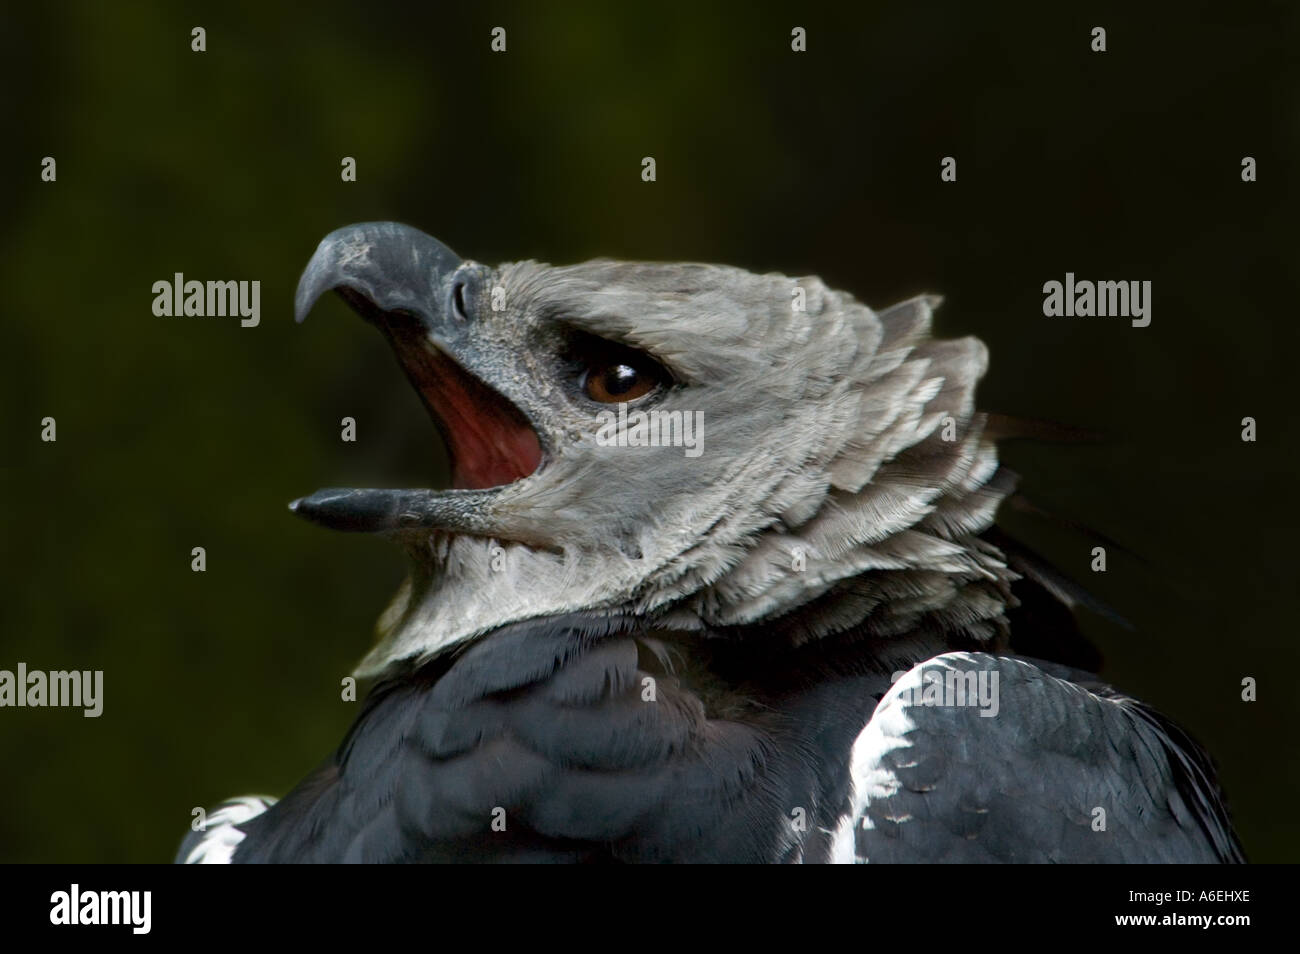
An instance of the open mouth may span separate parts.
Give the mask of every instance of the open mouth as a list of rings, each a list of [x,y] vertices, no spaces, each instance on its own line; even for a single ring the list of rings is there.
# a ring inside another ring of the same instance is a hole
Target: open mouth
[[[295,514],[334,530],[377,532],[440,528],[448,531],[491,535],[492,527],[479,506],[501,489],[535,473],[542,463],[542,443],[524,414],[500,393],[467,371],[433,343],[418,316],[401,310],[385,311],[351,288],[336,289],[355,311],[383,332],[443,438],[450,459],[452,482],[450,491],[343,488],[321,490],[289,505]]]
[[[456,348],[438,346],[465,333],[468,320],[456,274],[464,263],[453,251],[429,235],[396,222],[368,222],[339,228],[322,239],[302,275],[295,294],[295,318],[301,323],[322,293],[334,289],[359,315],[382,331],[443,437],[451,463],[451,490],[334,488],[320,490],[289,505],[299,516],[332,529],[371,532],[430,529],[490,536],[500,531],[492,507],[501,490],[535,473],[542,466],[543,450],[539,434],[518,407],[455,359]]]
[[[409,381],[416,389],[445,442],[451,463],[452,490],[484,490],[507,485],[535,473],[541,463],[542,449],[537,434],[523,414],[509,400],[463,368],[431,342],[418,317],[407,312],[381,310],[363,296],[344,288],[337,290],[355,311],[382,331],[392,347]]]

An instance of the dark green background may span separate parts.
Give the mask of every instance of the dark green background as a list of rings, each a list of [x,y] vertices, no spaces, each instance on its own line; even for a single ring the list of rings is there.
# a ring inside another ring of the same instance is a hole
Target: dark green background
[[[1088,572],[1089,539],[1022,517],[1009,523],[1135,621],[1132,633],[1090,617],[1112,680],[1184,722],[1216,755],[1247,851],[1255,861],[1297,858],[1295,555],[1296,156],[1300,154],[1300,40],[1294,4],[1181,4],[1138,14],[1122,5],[854,4],[836,7],[629,4],[616,12],[585,7],[226,3],[192,7],[164,4],[7,4],[2,26],[4,231],[0,236],[3,511],[0,667],[105,669],[105,715],[92,721],[74,710],[0,710],[0,860],[168,860],[195,807],[248,791],[281,794],[336,745],[356,711],[338,692],[404,569],[382,540],[330,534],[291,518],[285,503],[322,485],[436,483],[446,470],[437,439],[380,338],[331,300],[302,328],[290,320],[298,274],[323,233],[354,220],[401,219],[435,234],[465,256],[491,262],[530,257],[561,263],[597,256],[718,261],[822,277],[878,307],[923,290],[945,293],[939,332],[980,335],[992,348],[984,408],[1099,428],[1110,440],[1083,446],[1011,444],[1004,451],[1033,500],[1122,540],[1142,561],[1114,553],[1106,575]],[[1069,271],[1083,278],[1153,280],[1153,324],[1043,318],[1041,285]],[[151,284],[178,271],[197,279],[260,279],[263,323],[153,317]],[[1259,678],[1260,702],[1240,702],[1240,679]],[[1092,26],[1108,27],[1108,53],[1089,52]],[[359,420],[358,444],[338,440],[343,415]],[[489,52],[489,30],[507,27],[508,53]],[[958,183],[939,182],[944,155],[958,157]],[[808,28],[809,52],[789,51],[793,25]],[[340,157],[357,158],[359,182],[340,182]],[[1239,440],[1244,415],[1259,419],[1259,443]],[[43,416],[58,418],[58,443],[38,440]],[[1243,155],[1259,160],[1259,182],[1240,182]],[[207,573],[190,572],[190,548],[207,547]],[[57,157],[58,182],[38,180],[44,155]],[[190,52],[192,26],[207,28],[207,53]],[[658,182],[640,181],[644,155],[658,159]]]

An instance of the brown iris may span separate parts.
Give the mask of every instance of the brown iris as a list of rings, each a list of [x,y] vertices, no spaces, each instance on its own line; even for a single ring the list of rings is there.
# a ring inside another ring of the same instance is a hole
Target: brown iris
[[[647,394],[660,383],[659,377],[648,369],[626,361],[619,360],[589,368],[584,381],[584,390],[591,399],[604,403],[630,402]]]

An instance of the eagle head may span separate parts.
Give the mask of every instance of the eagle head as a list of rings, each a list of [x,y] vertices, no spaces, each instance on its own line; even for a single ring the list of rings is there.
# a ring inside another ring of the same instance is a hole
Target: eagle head
[[[579,610],[662,617],[688,629],[723,629],[785,618],[834,592],[834,613],[802,612],[796,639],[815,638],[888,603],[878,625],[905,631],[923,615],[950,612],[973,628],[998,626],[1010,574],[998,550],[978,539],[1007,490],[972,391],[987,367],[987,349],[975,338],[941,341],[929,336],[934,298],[919,297],[877,312],[819,280],[715,265],[593,261],[561,268],[527,260],[493,267],[462,259],[429,235],[397,223],[363,223],[339,229],[320,242],[295,295],[299,322],[326,290],[334,290],[384,334],[445,438],[452,465],[451,489],[328,489],[293,502],[295,513],[328,528],[384,533],[406,547],[412,573],[380,623],[381,639],[357,670],[374,675],[396,661],[425,658],[512,621]]]

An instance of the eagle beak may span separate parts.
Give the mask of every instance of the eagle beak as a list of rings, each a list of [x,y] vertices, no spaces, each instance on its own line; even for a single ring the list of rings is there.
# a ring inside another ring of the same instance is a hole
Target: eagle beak
[[[426,318],[430,325],[443,324],[452,276],[462,263],[460,257],[436,239],[416,229],[398,223],[380,222],[355,224],[333,231],[322,240],[300,279],[295,296],[295,320],[301,323],[321,295],[330,290],[339,290],[350,303],[364,301],[377,312],[406,312]]]
[[[300,279],[295,298],[295,318],[301,323],[321,295],[332,289],[387,338],[405,372],[443,435],[452,463],[453,490],[439,492],[430,490],[332,489],[319,491],[289,505],[295,514],[332,529],[373,532],[430,529],[489,534],[481,507],[502,487],[532,474],[540,465],[542,453],[538,434],[524,414],[490,385],[465,369],[465,356],[473,347],[468,333],[480,269],[467,264],[441,242],[416,229],[396,223],[363,223],[336,230],[322,240]]]

